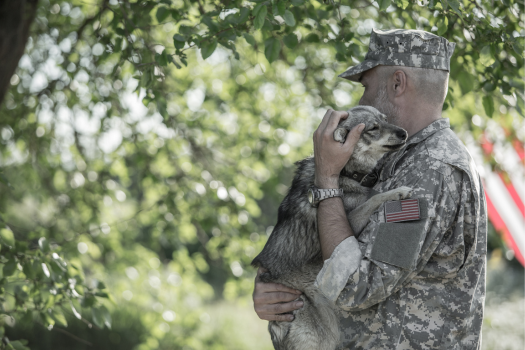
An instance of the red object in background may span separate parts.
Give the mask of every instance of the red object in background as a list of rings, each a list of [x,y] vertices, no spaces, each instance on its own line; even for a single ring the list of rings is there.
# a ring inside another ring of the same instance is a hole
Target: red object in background
[[[518,155],[521,161],[523,162],[525,158],[525,150],[523,145],[519,140],[515,139],[512,144]]]
[[[505,223],[499,214],[487,193],[485,192],[486,196],[488,216],[490,221],[493,225],[497,232],[502,236],[503,240],[508,247],[514,251],[515,258],[525,267],[525,260],[517,245],[509,231]]]
[[[525,195],[523,185],[524,184],[523,177],[518,174],[509,174],[502,170],[497,170],[493,172],[489,167],[482,164],[477,165],[485,168],[484,185],[487,204],[488,218],[502,238],[509,249],[513,250],[515,258],[525,267],[525,261],[524,257],[525,249]],[[518,171],[523,168],[525,155],[525,151],[522,143],[515,139],[511,143],[513,148],[510,148],[516,152],[515,156],[511,154],[509,159],[515,159],[519,162]],[[488,156],[492,158],[495,146],[489,139],[486,134],[482,134],[480,145],[483,151]]]

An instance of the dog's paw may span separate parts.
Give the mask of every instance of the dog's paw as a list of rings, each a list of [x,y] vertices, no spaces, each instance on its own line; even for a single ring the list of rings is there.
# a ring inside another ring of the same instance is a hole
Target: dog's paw
[[[413,190],[412,188],[405,186],[403,186],[393,190],[395,193],[397,197],[397,200],[400,200],[410,198],[412,194]]]
[[[349,131],[343,128],[337,128],[334,132],[334,140],[338,142],[344,143],[347,135]]]

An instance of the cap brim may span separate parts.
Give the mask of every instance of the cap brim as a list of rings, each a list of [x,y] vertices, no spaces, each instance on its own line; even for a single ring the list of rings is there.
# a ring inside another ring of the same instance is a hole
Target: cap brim
[[[381,63],[377,61],[365,60],[359,64],[350,68],[343,73],[338,76],[338,77],[353,81],[358,82],[362,74],[362,73],[375,67],[381,64]]]

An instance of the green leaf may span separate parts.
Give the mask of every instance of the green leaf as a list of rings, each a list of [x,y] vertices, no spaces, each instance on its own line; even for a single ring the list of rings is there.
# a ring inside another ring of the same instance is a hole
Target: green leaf
[[[264,23],[262,29],[266,31],[280,30],[279,29],[281,28],[278,25],[274,26],[270,21],[268,17],[264,20]]]
[[[265,41],[265,55],[267,59],[270,63],[274,61],[278,58],[281,47],[280,41],[276,38],[272,37]]]
[[[490,45],[486,45],[488,46],[483,47],[480,52],[480,61],[484,66],[489,67],[495,62],[495,59],[492,54],[491,51]]]
[[[214,32],[218,30],[219,27],[217,23],[213,21],[213,19],[209,16],[206,15],[201,18],[201,23],[203,23],[207,25],[210,30],[210,31]]]
[[[459,15],[459,17],[463,19],[462,15],[462,11],[460,9],[460,5],[458,1],[459,0],[448,0],[448,3],[449,5],[455,13]]]
[[[458,79],[461,91],[463,95],[464,95],[473,90],[474,86],[474,77],[465,70],[461,70],[458,75],[457,79]]]
[[[443,10],[447,10],[448,6],[448,1],[446,0],[441,0],[441,4],[443,8]]]
[[[254,47],[256,46],[256,42],[253,36],[247,33],[243,33],[243,36],[248,43],[252,46]]]
[[[105,327],[104,326],[104,318],[103,314],[101,310],[97,308],[93,308],[91,309],[92,313],[92,319],[94,324],[101,328]]]
[[[13,233],[10,229],[6,228],[0,230],[0,239],[2,242],[4,244],[10,247],[10,248],[14,246],[15,242]]]
[[[264,4],[258,12],[254,21],[254,29],[257,30],[261,29],[263,27],[264,23],[267,13],[267,6],[265,5]]]
[[[40,316],[43,322],[45,327],[51,325],[51,326],[55,324],[55,320],[46,312],[39,312]]]
[[[286,10],[284,14],[284,18],[286,25],[290,26],[292,27],[296,25],[296,22],[293,13],[288,10]]]
[[[192,34],[196,27],[192,26],[181,25],[179,28],[179,33],[186,36]]]
[[[263,6],[267,6],[265,5],[261,3],[261,4],[256,5],[252,11],[252,15],[255,17],[257,17],[258,13],[259,13]]]
[[[277,3],[277,11],[279,15],[284,16],[286,8],[286,3],[283,1],[281,1]]]
[[[67,327],[67,321],[64,315],[60,309],[59,308],[55,308],[53,311],[52,316],[57,323],[57,324]]]
[[[390,6],[391,2],[391,0],[378,0],[379,10],[382,11],[386,11],[389,6]]]
[[[495,90],[496,89],[496,85],[489,81],[487,81],[483,86],[483,90],[485,90],[487,92],[491,92]]]
[[[156,16],[158,22],[160,23],[164,21],[170,14],[170,10],[167,8],[163,6],[157,9]]]
[[[513,50],[521,57],[523,57],[523,52],[524,48],[520,42],[516,40],[516,41],[512,43]],[[517,38],[521,38],[523,37],[519,37]]]
[[[17,268],[18,262],[13,259],[14,260],[9,260],[3,267],[3,276],[6,277],[13,275]]]
[[[444,18],[440,23],[438,26],[438,32],[437,30],[438,35],[442,36],[448,29],[448,17],[444,17]]]
[[[306,36],[305,41],[311,43],[316,43],[320,41],[320,40],[318,35],[314,33],[311,33]]]
[[[336,41],[335,47],[337,52],[342,54],[344,57],[344,54],[347,48],[344,43],[345,42],[338,41],[337,43]]]
[[[488,95],[487,95],[482,98],[482,104],[484,108],[485,112],[488,117],[492,118],[494,111],[494,102],[492,96]]]
[[[217,39],[213,38],[211,41],[205,41],[201,42],[201,47],[200,45],[201,50],[201,54],[203,59],[206,59],[212,55],[215,50],[217,46]]]
[[[235,23],[238,24],[245,23],[248,18],[250,10],[248,8],[244,7],[243,6],[240,10],[240,11],[235,18]]]
[[[35,278],[35,271],[33,270],[33,266],[30,261],[27,261],[27,259],[23,265],[23,272],[28,279],[32,279]]]
[[[161,54],[156,53],[155,57],[155,61],[161,66],[167,66],[168,64],[168,55],[166,50],[165,48]]]
[[[14,350],[32,350],[28,347],[24,346],[24,342],[23,344],[22,341],[18,340],[13,341],[9,342],[9,346],[10,344]]]
[[[288,34],[283,37],[283,41],[286,46],[291,49],[294,49],[298,44],[298,39],[296,35],[297,34],[291,33],[289,34]]]
[[[108,329],[111,329],[112,320],[111,315],[109,311],[105,306],[101,306],[100,309],[104,323]]]
[[[186,43],[182,42],[174,40],[174,44],[175,48],[180,50],[180,49],[184,48],[185,44]]]
[[[407,8],[409,4],[409,1],[407,0],[395,0],[397,6],[403,9],[403,10]]]
[[[184,42],[186,41],[186,38],[183,36],[179,34],[175,34],[173,37],[173,38],[175,41]]]
[[[303,0],[291,0],[291,3],[295,6],[299,6],[303,5],[305,1]]]
[[[38,244],[42,252],[46,253],[50,251],[50,247],[49,242],[45,237],[41,237],[38,241]]]

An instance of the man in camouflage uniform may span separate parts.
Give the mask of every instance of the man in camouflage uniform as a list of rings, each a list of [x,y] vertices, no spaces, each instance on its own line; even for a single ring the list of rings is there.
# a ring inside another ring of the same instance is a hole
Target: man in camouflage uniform
[[[341,341],[337,349],[480,349],[485,289],[486,243],[486,204],[481,182],[472,159],[462,143],[450,129],[448,120],[440,117],[447,89],[450,61],[455,45],[443,38],[427,32],[412,30],[373,31],[371,35],[368,53],[364,62],[339,75],[349,80],[362,82],[366,89],[359,104],[374,106],[387,115],[390,122],[407,129],[409,137],[404,148],[389,155],[373,190],[383,192],[403,186],[411,187],[420,204],[420,219],[401,222],[386,222],[384,204],[373,214],[364,230],[356,238],[347,222],[341,199],[336,197],[320,201],[318,209],[319,234],[325,263],[315,282],[318,288],[340,308]],[[347,118],[347,113],[329,110],[314,135],[314,152],[316,160],[316,186],[320,188],[337,188],[339,172],[347,161],[361,132],[358,127],[351,131],[344,146],[334,142],[332,134],[341,118]],[[291,321],[292,317],[284,313],[300,308],[302,303],[295,301],[298,292],[280,285],[256,281],[253,306],[261,319]]]

